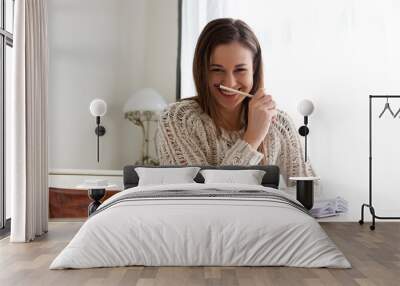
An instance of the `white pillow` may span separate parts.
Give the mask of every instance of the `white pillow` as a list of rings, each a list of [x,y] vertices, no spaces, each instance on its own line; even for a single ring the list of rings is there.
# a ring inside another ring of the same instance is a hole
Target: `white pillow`
[[[262,179],[266,172],[261,170],[224,170],[208,169],[199,171],[205,179],[205,183],[231,183],[240,184],[257,185],[261,185]]]
[[[155,185],[174,184],[195,183],[194,179],[201,168],[197,167],[193,167],[171,168],[154,168],[138,167],[134,169],[137,173],[139,178],[138,186]]]

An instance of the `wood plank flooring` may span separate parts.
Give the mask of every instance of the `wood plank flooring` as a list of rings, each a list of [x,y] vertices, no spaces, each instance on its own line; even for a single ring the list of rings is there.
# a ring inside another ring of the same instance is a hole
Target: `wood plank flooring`
[[[361,226],[356,223],[344,223],[330,222],[321,224],[331,238],[344,253],[352,264],[353,268],[348,270],[338,269],[314,269],[279,267],[131,267],[76,270],[48,270],[48,266],[55,257],[65,246],[81,226],[83,222],[50,222],[48,234],[31,243],[10,244],[8,237],[0,241],[0,286],[33,285],[71,286],[78,285],[104,285],[169,286],[192,285],[210,286],[214,285],[241,286],[253,285],[257,286],[272,285],[357,285],[365,286],[376,285],[388,286],[400,284],[400,222],[378,222],[376,231],[370,231],[367,224]]]

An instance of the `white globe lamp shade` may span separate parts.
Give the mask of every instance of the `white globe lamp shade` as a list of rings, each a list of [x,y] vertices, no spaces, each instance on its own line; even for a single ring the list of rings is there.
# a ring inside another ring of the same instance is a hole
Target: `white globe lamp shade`
[[[304,116],[308,116],[311,115],[314,110],[314,105],[312,101],[305,99],[301,101],[300,101],[298,105],[298,112]]]
[[[132,94],[124,106],[123,111],[125,113],[133,111],[150,111],[159,112],[163,110],[167,106],[167,102],[165,100],[157,91],[151,88],[144,88]]]
[[[107,105],[105,101],[101,99],[95,99],[91,101],[90,106],[90,113],[95,117],[100,116],[100,117],[105,115],[107,111]]]

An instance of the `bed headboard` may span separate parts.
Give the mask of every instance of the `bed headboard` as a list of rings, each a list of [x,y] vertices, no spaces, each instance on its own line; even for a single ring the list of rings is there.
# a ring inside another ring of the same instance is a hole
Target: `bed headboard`
[[[279,167],[274,165],[258,166],[236,166],[231,165],[227,166],[196,166],[202,169],[221,169],[228,170],[251,169],[255,169],[267,171],[262,180],[262,185],[267,187],[278,188],[280,175],[279,171]],[[146,167],[150,168],[153,166],[133,165],[124,166],[123,175],[124,189],[135,187],[138,185],[139,177],[134,169],[137,167]],[[204,183],[204,179],[200,173],[193,179],[198,183]],[[186,166],[154,166],[157,168],[180,168]]]

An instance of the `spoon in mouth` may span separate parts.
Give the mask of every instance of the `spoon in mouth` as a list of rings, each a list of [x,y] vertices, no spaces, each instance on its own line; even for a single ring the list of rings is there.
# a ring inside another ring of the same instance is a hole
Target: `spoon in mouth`
[[[249,98],[253,97],[253,95],[237,90],[227,87],[223,86],[224,85],[219,85],[218,87],[223,90],[233,92],[244,96],[251,97]]]

